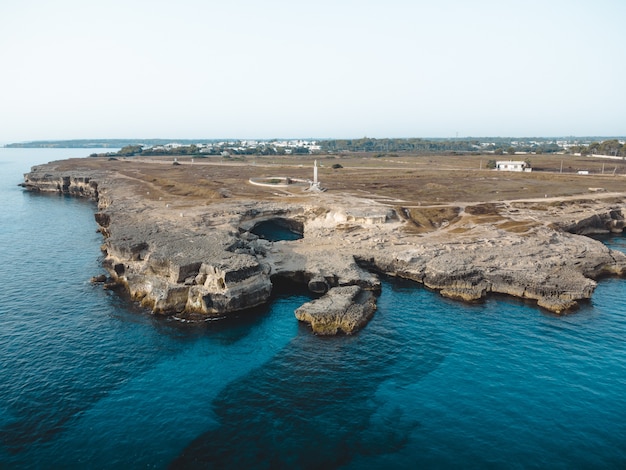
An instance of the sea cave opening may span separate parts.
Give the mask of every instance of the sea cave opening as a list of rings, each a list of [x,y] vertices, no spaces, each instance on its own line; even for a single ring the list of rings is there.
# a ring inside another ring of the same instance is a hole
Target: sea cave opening
[[[303,238],[303,227],[302,223],[292,220],[280,218],[272,218],[274,219],[265,220],[257,224],[251,229],[251,233],[256,235],[263,239],[274,242],[277,241],[291,241],[301,239]]]

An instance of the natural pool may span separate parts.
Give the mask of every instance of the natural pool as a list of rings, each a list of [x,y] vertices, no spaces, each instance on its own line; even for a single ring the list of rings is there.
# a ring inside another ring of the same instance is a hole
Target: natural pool
[[[298,232],[295,224],[281,219],[271,219],[258,223],[250,232],[269,241],[291,241],[303,238],[302,232],[301,228]]]

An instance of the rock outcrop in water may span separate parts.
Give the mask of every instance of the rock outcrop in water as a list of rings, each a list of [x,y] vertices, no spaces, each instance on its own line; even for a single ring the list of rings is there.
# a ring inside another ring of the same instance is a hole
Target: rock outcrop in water
[[[90,170],[57,171],[53,163],[35,168],[25,176],[24,188],[36,191],[66,193],[94,198],[99,204],[95,217],[103,237],[104,265],[112,283],[125,289],[131,298],[159,313],[195,318],[222,316],[268,302],[274,283],[286,278],[306,285],[317,298],[295,311],[297,318],[310,324],[317,334],[355,333],[375,312],[375,294],[381,287],[376,273],[412,279],[450,298],[474,302],[494,292],[536,301],[539,306],[556,313],[564,313],[592,295],[599,276],[626,274],[626,257],[581,234],[621,231],[624,227],[623,198],[571,200],[558,204],[525,200],[454,207],[455,220],[446,220],[430,231],[416,231],[410,208],[392,207],[366,199],[330,193],[312,194],[293,202],[287,200],[227,200],[206,205],[171,206],[136,190],[134,181],[111,172]],[[274,218],[289,222],[304,233],[301,240],[268,242],[250,232],[257,223]]]
[[[294,311],[296,318],[310,324],[314,333],[321,335],[335,335],[339,333],[351,334],[364,326],[373,315],[376,309],[376,303],[374,294],[356,285],[336,287],[331,288],[326,295],[321,298],[305,304]]]

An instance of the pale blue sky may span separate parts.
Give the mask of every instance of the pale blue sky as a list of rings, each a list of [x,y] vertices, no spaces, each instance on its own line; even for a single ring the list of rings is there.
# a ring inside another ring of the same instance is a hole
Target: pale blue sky
[[[626,0],[430,0],[318,0],[314,1],[280,0],[145,0],[1,0],[0,9],[0,142],[76,138],[153,138],[404,137],[503,136],[626,135]]]

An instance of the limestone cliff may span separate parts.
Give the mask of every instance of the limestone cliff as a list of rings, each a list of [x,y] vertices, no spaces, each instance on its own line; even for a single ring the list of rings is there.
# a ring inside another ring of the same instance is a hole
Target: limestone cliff
[[[519,237],[494,233],[491,239],[476,239],[465,237],[443,244],[424,244],[406,249],[398,248],[384,249],[359,256],[359,262],[364,266],[385,273],[418,281],[447,297],[468,301],[480,300],[490,293],[499,293],[538,301],[540,306],[557,313],[561,313],[575,306],[577,301],[590,298],[597,283],[593,280],[603,275],[612,274],[623,275],[626,267],[626,257],[621,253],[613,252],[600,243],[589,238],[542,228],[534,231],[531,236]]]
[[[314,333],[321,335],[335,335],[339,333],[351,334],[363,327],[373,315],[376,309],[375,295],[370,291],[366,291],[358,286],[333,287],[326,295],[321,298],[305,304],[294,311],[297,319],[310,324]]]
[[[98,198],[98,189],[97,182],[92,178],[98,174],[91,172],[86,172],[92,175],[85,175],[85,172],[79,171],[64,172],[61,174],[55,173],[52,167],[49,172],[47,165],[37,166],[32,168],[30,173],[25,174],[22,186],[27,189],[33,191],[59,193],[96,199]]]
[[[450,298],[474,302],[494,292],[536,301],[539,306],[560,314],[574,308],[580,300],[590,298],[600,276],[626,274],[626,255],[607,249],[602,243],[579,234],[620,231],[624,226],[623,199],[571,201],[563,205],[519,201],[485,205],[467,205],[446,211],[455,218],[436,223],[429,231],[416,230],[417,209],[398,207],[348,195],[317,193],[296,200],[237,200],[174,207],[135,188],[136,182],[111,172],[74,169],[70,172],[57,171],[53,164],[35,167],[25,178],[24,187],[29,190],[58,192],[94,198],[98,203],[97,222],[103,237],[104,265],[111,277],[107,285],[123,287],[133,299],[159,313],[199,318],[219,316],[263,304],[270,299],[273,283],[284,277],[307,285],[312,294],[320,297],[297,310],[296,318],[309,323],[318,334],[355,333],[375,313],[375,292],[381,289],[377,273],[412,279]],[[301,241],[268,242],[250,232],[257,223],[277,217],[303,233]]]

